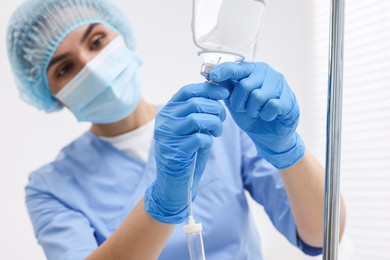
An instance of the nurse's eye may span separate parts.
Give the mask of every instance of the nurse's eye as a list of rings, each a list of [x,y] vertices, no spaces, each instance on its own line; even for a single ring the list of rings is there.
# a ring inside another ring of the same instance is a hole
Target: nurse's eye
[[[66,64],[60,67],[56,74],[56,77],[59,78],[60,78],[67,75],[73,68],[73,64],[71,63],[66,63]]]
[[[96,50],[101,48],[104,42],[105,37],[101,35],[102,36],[100,36],[92,42],[92,45],[91,43],[89,50],[90,48],[90,51]]]

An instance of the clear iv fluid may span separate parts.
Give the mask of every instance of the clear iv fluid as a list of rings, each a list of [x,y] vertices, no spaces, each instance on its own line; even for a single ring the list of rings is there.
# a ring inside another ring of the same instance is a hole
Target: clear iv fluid
[[[219,53],[225,56],[232,56],[226,61],[252,61],[256,53],[256,47],[259,39],[262,20],[266,5],[266,0],[194,0],[193,11],[193,17],[192,26],[194,43],[201,49],[200,54],[212,53],[216,54]],[[208,59],[210,57],[203,57],[206,62],[210,63],[215,62]]]

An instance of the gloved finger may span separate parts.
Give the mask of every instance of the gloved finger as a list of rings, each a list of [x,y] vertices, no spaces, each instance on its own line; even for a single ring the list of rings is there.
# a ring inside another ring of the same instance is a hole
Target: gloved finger
[[[267,79],[265,83],[264,83],[262,88],[252,91],[249,98],[245,108],[248,116],[253,118],[258,117],[260,109],[270,100],[272,99],[276,99],[280,97],[280,93],[282,88],[281,84],[274,85],[269,81]]]
[[[268,65],[264,66],[263,64],[258,64],[255,68],[250,76],[239,81],[234,88],[230,98],[230,103],[233,111],[238,112],[245,112],[247,103],[249,98],[254,90],[263,88],[263,84],[266,80],[266,77],[269,66]]]
[[[180,102],[175,102],[174,106],[176,106],[175,112],[174,112],[176,117],[185,117],[193,113],[199,113],[215,115],[218,116],[223,122],[226,118],[226,114],[225,107],[218,101],[205,98],[201,97],[195,97],[186,101]]]
[[[197,132],[193,134],[187,139],[187,145],[183,146],[182,148],[184,152],[189,153],[189,154],[194,153],[200,149],[206,149],[211,147],[213,143],[213,139],[211,135],[204,133]]]
[[[230,62],[226,62],[219,65],[209,74],[209,76],[210,80],[217,83],[222,82],[228,80],[236,80],[238,81],[244,78],[249,77],[256,66],[256,64],[251,62],[246,62],[236,63]]]
[[[228,90],[225,88],[212,83],[207,82],[203,82],[205,83],[192,84],[185,86],[178,91],[172,98],[169,102],[176,102],[185,101],[191,98],[196,97],[202,97],[210,99],[218,100],[222,100],[226,98],[229,94]]]
[[[228,90],[230,94],[225,100],[224,98],[224,102],[226,106],[229,110],[233,110],[231,108],[230,99],[231,93],[232,93],[234,89],[236,84],[237,84],[237,81],[232,81],[229,80],[219,83],[218,84],[223,87],[227,89],[229,89]]]
[[[202,148],[197,151],[197,158],[195,171],[194,180],[193,185],[194,183],[193,189],[195,190],[197,189],[200,182],[200,180],[203,174],[206,163],[209,158],[210,154],[210,148]]]
[[[198,132],[206,133],[212,135],[216,137],[220,136],[222,133],[222,123],[221,119],[217,116],[208,114],[193,113],[184,118],[179,119],[179,120],[174,128],[174,130],[177,135],[189,135]]]
[[[199,168],[201,165],[203,161],[203,165],[204,163],[210,156],[210,148],[201,148],[196,152],[198,153],[197,156],[198,156],[197,161],[197,167]]]
[[[282,105],[280,99],[271,99],[260,109],[259,113],[259,117],[263,120],[269,122],[275,120],[277,116],[281,115],[283,114],[283,110]]]
[[[230,96],[233,91],[235,87],[235,86],[238,82],[234,80],[226,80],[228,81],[224,81],[216,84],[218,84],[218,85],[223,87],[227,89],[229,92],[229,98]]]

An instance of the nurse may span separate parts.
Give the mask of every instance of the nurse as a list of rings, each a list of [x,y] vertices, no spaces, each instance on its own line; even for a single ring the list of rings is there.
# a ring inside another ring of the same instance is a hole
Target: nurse
[[[203,223],[206,259],[261,259],[260,238],[249,210],[245,190],[264,207],[276,229],[306,254],[317,255],[322,253],[323,177],[324,169],[308,151],[296,130],[299,118],[299,108],[294,95],[283,76],[264,63],[226,63],[219,66],[210,74],[210,78],[219,85],[202,83],[183,86],[163,108],[149,104],[141,98],[140,60],[135,51],[135,40],[128,21],[117,7],[107,0],[26,0],[12,16],[8,31],[8,47],[9,57],[22,99],[48,113],[67,107],[79,121],[91,122],[91,129],[62,149],[56,159],[31,173],[26,190],[26,203],[38,243],[42,246],[48,259],[188,259],[185,236],[182,230],[183,224],[188,216],[187,191],[189,176],[197,152],[194,186],[194,211],[199,222]],[[344,230],[345,208],[342,202],[340,233]]]

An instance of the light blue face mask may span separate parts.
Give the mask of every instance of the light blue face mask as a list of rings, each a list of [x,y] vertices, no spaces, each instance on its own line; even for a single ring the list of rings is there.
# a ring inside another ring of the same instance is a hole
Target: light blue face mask
[[[133,112],[140,101],[141,95],[141,86],[140,81],[139,68],[142,62],[135,53],[127,47],[123,38],[119,36],[110,43],[69,82],[54,96],[70,109],[79,121],[84,121],[101,124],[108,123],[112,123],[121,120]]]

